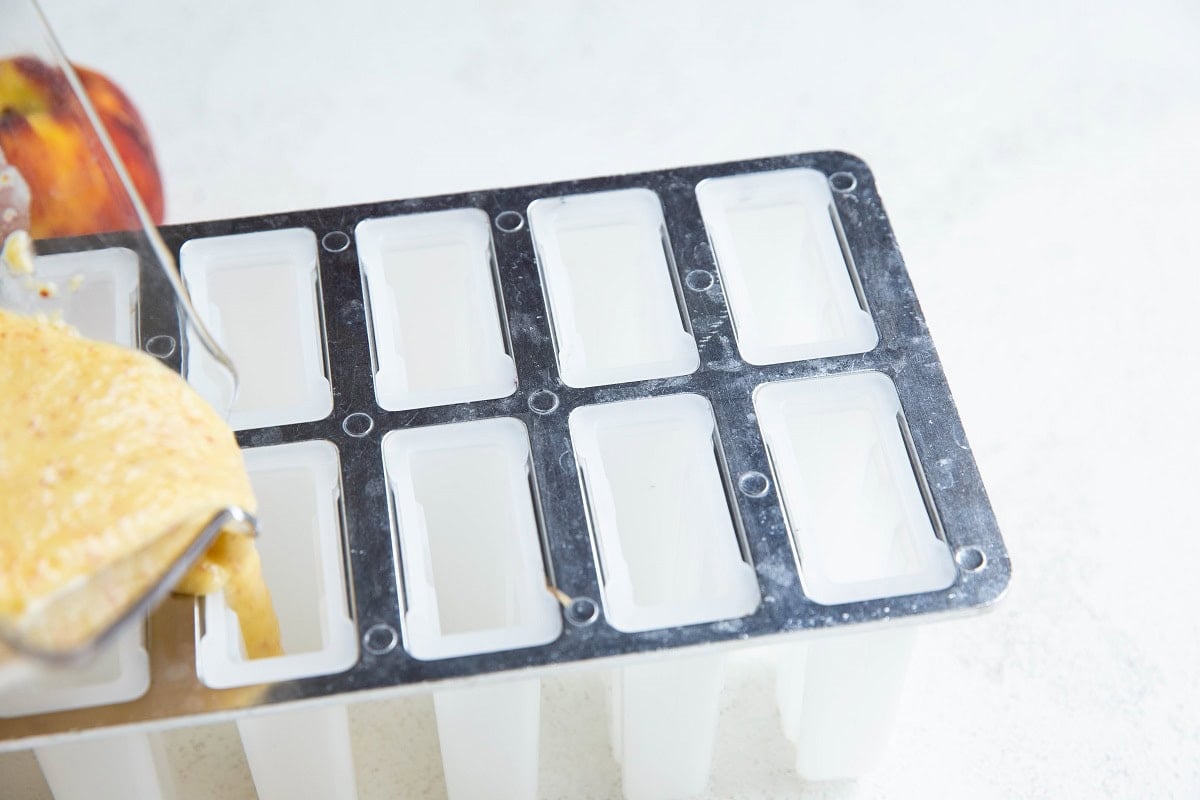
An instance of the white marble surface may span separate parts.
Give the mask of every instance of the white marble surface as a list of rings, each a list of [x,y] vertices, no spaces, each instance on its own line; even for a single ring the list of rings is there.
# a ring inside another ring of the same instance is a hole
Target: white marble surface
[[[1200,529],[1189,498],[1197,497],[1197,299],[1200,293],[1200,8],[1193,2],[952,4],[899,7],[870,3],[481,3],[91,2],[44,0],[47,11],[72,57],[109,72],[136,98],[154,134],[166,179],[169,217],[180,221],[403,197],[825,148],[854,151],[873,166],[1013,557],[1016,577],[1007,600],[989,616],[935,626],[921,639],[890,755],[876,773],[856,784],[804,785],[790,775],[762,657],[750,652],[732,670],[710,797],[894,798],[1193,797],[1200,795],[1200,588]],[[363,798],[443,796],[429,700],[419,699],[357,707],[353,719]],[[602,734],[600,694],[594,677],[547,682],[542,791],[546,798],[615,797],[617,777]],[[171,733],[168,743],[186,798],[253,796],[232,729]],[[27,754],[0,756],[0,796],[39,798],[45,792]]]

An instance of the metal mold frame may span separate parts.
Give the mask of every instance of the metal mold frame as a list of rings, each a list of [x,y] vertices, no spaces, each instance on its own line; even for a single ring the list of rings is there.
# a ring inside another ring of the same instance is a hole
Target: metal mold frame
[[[458,679],[537,675],[551,668],[585,667],[701,646],[730,647],[831,632],[841,627],[915,622],[983,609],[1002,597],[1011,576],[1010,562],[942,369],[870,171],[862,160],[841,152],[819,152],[513,188],[163,227],[161,235],[175,254],[188,239],[291,227],[310,227],[321,242],[334,233],[347,234],[347,246],[318,247],[321,299],[335,409],[325,420],[239,432],[243,448],[323,438],[338,446],[341,460],[347,563],[361,646],[358,663],[345,673],[233,690],[208,690],[194,677],[194,601],[173,597],[149,619],[152,686],[144,697],[129,703],[0,721],[0,751],[109,730],[167,728],[236,717],[278,703],[347,702],[383,694],[425,690],[434,683]],[[731,484],[747,473],[773,474],[753,413],[752,391],[763,382],[876,369],[893,379],[908,422],[901,427],[918,464],[917,476],[952,554],[979,551],[983,559],[956,559],[957,580],[945,590],[834,606],[817,605],[802,592],[795,555],[773,481],[760,496],[730,492],[764,599],[755,613],[740,619],[632,634],[617,631],[604,620],[597,571],[567,426],[568,413],[582,405],[681,392],[699,393],[711,401]],[[519,418],[529,429],[550,573],[566,606],[562,636],[545,646],[434,661],[418,661],[402,649],[398,553],[382,467],[380,440],[390,430],[503,416]],[[498,225],[542,197],[636,187],[652,189],[661,198],[678,286],[686,286],[688,273],[703,270],[713,276],[711,287],[682,291],[682,301],[699,349],[701,367],[691,375],[590,388],[568,387],[560,379],[529,226]],[[370,339],[353,228],[363,219],[464,207],[482,208],[493,221],[494,249],[518,380],[517,392],[505,398],[394,413],[376,405]],[[853,177],[832,194],[843,243],[857,272],[857,287],[879,330],[879,345],[867,353],[756,367],[741,359],[694,188],[705,178],[800,167]],[[143,266],[140,305],[140,343],[165,335],[184,342],[166,279]],[[121,240],[120,234],[44,243],[43,251],[84,249]],[[347,433],[343,420],[365,413],[374,423],[362,436]],[[531,408],[530,397],[551,391],[559,401],[548,413]],[[162,360],[180,370],[181,347]]]

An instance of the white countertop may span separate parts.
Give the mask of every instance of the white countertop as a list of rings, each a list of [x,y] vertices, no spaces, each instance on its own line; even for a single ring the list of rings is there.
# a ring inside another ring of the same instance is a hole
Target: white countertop
[[[1119,4],[1029,2],[900,10],[880,4],[698,3],[385,4],[92,2],[43,1],[69,55],[112,76],[136,99],[155,140],[167,187],[168,216],[174,222],[461,191],[819,149],[848,149],[873,167],[1015,565],[1009,597],[990,615],[930,627],[917,650],[890,755],[877,772],[859,782],[806,786],[792,775],[762,656],[741,657],[730,675],[710,797],[896,798],[1193,797],[1200,794],[1200,523],[1187,496],[1197,497],[1200,235],[1200,7],[1184,2]],[[443,796],[429,700],[420,698],[354,708],[362,798]],[[543,727],[543,795],[555,797],[613,797],[618,779],[603,730],[599,683],[556,678],[545,685],[548,715]],[[167,736],[184,797],[253,797],[233,729],[221,726]],[[46,792],[29,754],[0,756],[0,795],[38,798]]]

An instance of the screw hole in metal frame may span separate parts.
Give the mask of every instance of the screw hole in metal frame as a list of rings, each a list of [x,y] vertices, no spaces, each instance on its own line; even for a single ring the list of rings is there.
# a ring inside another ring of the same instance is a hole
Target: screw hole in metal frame
[[[590,625],[598,619],[599,611],[597,604],[589,598],[576,598],[566,607],[565,614],[567,620],[573,625],[580,627]]]
[[[958,548],[955,554],[955,561],[961,569],[967,572],[977,572],[983,569],[987,562],[986,555],[978,547],[970,546]]]
[[[553,392],[545,389],[541,389],[532,393],[528,399],[528,405],[531,411],[540,415],[546,415],[555,411],[559,406],[559,397]]]
[[[841,193],[848,193],[853,191],[857,185],[857,179],[851,172],[839,171],[830,175],[828,180],[831,187],[834,191]]]
[[[362,412],[355,412],[350,414],[343,420],[342,427],[346,434],[356,438],[360,438],[365,436],[370,433],[374,426],[374,419],[369,415]]]
[[[374,655],[384,655],[394,650],[399,641],[398,633],[392,626],[384,623],[378,623],[373,625],[364,633],[362,641],[364,650],[368,653]]]
[[[321,240],[322,247],[328,252],[333,253],[341,252],[347,249],[350,243],[350,239],[348,235],[341,231],[330,231],[323,236]]]
[[[756,471],[748,471],[740,476],[738,480],[738,488],[741,493],[747,497],[758,498],[765,496],[770,491],[770,481],[763,473]]]
[[[507,233],[514,233],[519,231],[525,226],[525,220],[522,214],[516,211],[508,210],[499,213],[495,218],[495,226],[501,231]]]
[[[685,277],[685,283],[688,289],[695,292],[705,292],[712,288],[715,282],[715,279],[712,273],[706,270],[691,270]]]
[[[156,335],[147,340],[145,344],[145,351],[158,358],[163,359],[168,358],[174,354],[177,346],[175,338],[169,335],[161,334],[163,335]]]

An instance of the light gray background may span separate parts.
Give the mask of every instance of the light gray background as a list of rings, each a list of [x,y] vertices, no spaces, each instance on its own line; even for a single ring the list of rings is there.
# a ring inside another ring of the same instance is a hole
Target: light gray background
[[[173,222],[469,190],[826,148],[849,149],[872,164],[1013,557],[1016,575],[1008,599],[989,616],[929,627],[916,654],[893,746],[878,772],[857,783],[806,786],[793,777],[771,698],[767,655],[750,652],[731,669],[710,797],[897,798],[1200,797],[1200,650],[1197,497],[1197,300],[1200,295],[1200,7],[1191,2],[950,4],[648,3],[206,3],[43,0],[71,57],[109,73],[136,99],[156,142]],[[443,797],[430,702],[419,698],[357,707],[352,713],[362,798]],[[542,785],[546,797],[616,797],[619,776],[605,745],[600,684],[594,676],[546,682]],[[233,728],[217,726],[167,737],[184,798],[253,796]],[[28,753],[0,757],[0,796],[39,797],[46,791]]]

